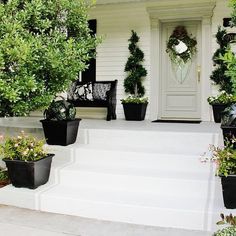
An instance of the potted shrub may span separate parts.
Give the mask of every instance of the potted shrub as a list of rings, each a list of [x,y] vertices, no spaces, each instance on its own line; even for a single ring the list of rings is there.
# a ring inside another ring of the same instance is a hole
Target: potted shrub
[[[26,134],[22,131],[18,136],[14,137],[6,137],[4,142],[0,144],[0,153],[3,157],[3,160],[6,164],[8,170],[9,178],[13,186],[18,187],[23,187],[27,188],[34,189],[41,185],[45,184],[48,180],[50,173],[52,158],[55,154],[48,154],[44,149],[44,140],[39,140],[32,136]]]
[[[212,105],[213,111],[214,120],[216,123],[220,123],[221,121],[223,111],[231,104],[235,102],[236,100],[235,96],[231,94],[229,94],[225,91],[221,91],[217,96],[209,96],[207,100],[210,105]]]
[[[44,113],[45,119],[40,121],[42,122],[42,123],[45,136],[46,142],[51,145],[61,145],[65,146],[74,143],[76,140],[78,131],[79,123],[82,119],[75,118],[76,112],[74,105],[68,102],[62,97],[61,96],[61,100],[53,100],[49,107],[45,111]]]
[[[6,0],[0,2],[0,66],[1,70],[0,77],[0,116],[24,116],[28,115],[30,111],[39,110],[43,110],[48,107],[55,96],[63,91],[66,91],[72,82],[76,80],[80,72],[86,69],[89,59],[95,56],[95,50],[96,46],[100,40],[91,34],[88,25],[88,12],[94,1],[62,0],[51,1],[45,0],[34,1],[28,0]]]
[[[220,215],[221,217],[221,221],[217,222],[218,226],[219,225],[227,224],[228,226],[224,228],[219,230],[212,235],[215,236],[232,236],[236,235],[236,216],[231,215],[233,214],[227,215],[222,214]]]
[[[223,110],[235,100],[232,89],[232,82],[229,75],[226,74],[227,68],[227,63],[223,60],[220,57],[226,53],[229,46],[229,42],[226,38],[227,34],[226,30],[221,28],[222,27],[218,27],[218,31],[216,34],[216,40],[219,46],[219,47],[215,52],[212,59],[214,63],[215,68],[212,73],[210,77],[211,80],[218,86],[220,91],[219,95],[215,96],[210,96],[208,99],[209,104],[212,105],[214,120],[217,124],[221,122],[221,115]]]
[[[210,160],[215,162],[217,166],[216,173],[216,175],[220,177],[221,179],[222,188],[224,203],[225,207],[229,209],[235,209],[236,207],[236,200],[235,196],[236,190],[236,150],[231,142],[226,142],[225,147],[222,148],[213,146],[212,145],[210,149],[212,153]],[[236,139],[234,139],[233,142],[236,142]]]
[[[7,170],[2,168],[0,168],[0,188],[5,186],[9,184],[10,183]]]
[[[232,104],[232,105],[225,109],[223,113],[222,112],[221,128],[223,132],[224,142],[228,141],[231,142],[232,142],[233,138],[236,137],[236,104]]]
[[[125,92],[129,94],[128,98],[122,99],[121,101],[123,105],[124,111],[125,116],[126,120],[135,120],[137,121],[145,119],[146,110],[148,103],[148,99],[143,97],[145,93],[145,87],[141,84],[147,73],[146,69],[141,64],[144,60],[144,53],[140,50],[138,46],[139,38],[136,32],[132,31],[131,39],[127,40],[130,42],[129,47],[130,55],[125,66],[125,72],[127,73],[127,77],[125,78],[124,83]]]

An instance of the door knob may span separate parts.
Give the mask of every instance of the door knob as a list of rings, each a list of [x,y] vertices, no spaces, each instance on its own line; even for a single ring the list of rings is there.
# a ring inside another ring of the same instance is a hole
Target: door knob
[[[198,66],[197,69],[197,78],[199,84],[201,80],[201,66]]]

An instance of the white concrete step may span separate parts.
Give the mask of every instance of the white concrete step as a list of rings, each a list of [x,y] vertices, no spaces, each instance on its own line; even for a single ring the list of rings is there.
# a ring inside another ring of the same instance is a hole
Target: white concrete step
[[[130,148],[134,148],[136,147],[148,149],[161,153],[176,153],[196,155],[200,155],[207,150],[210,144],[215,144],[217,145],[219,141],[217,133],[202,133],[180,132],[164,132],[125,130],[119,130],[97,129],[89,129],[87,130],[81,130],[79,139],[81,143],[90,144],[100,145],[104,148],[117,145],[123,146],[123,148],[129,147]]]
[[[56,154],[53,160],[52,169],[49,183],[35,190],[19,189],[8,186],[0,190],[0,203],[51,212],[81,216],[100,219],[166,227],[202,230],[209,229],[209,217],[215,214],[214,207],[221,201],[213,194],[219,191],[215,184],[213,167],[209,164],[200,163],[200,157],[208,148],[209,144],[218,144],[218,134],[203,132],[181,132],[149,130],[124,130],[111,128],[105,129],[85,128],[81,129],[76,143],[66,147],[50,146],[50,152]]]
[[[63,168],[60,172],[60,184],[65,185],[77,187],[78,186],[87,186],[111,189],[118,189],[124,191],[133,191],[137,192],[141,190],[143,192],[177,196],[187,195],[188,196],[197,196],[202,195],[207,196],[208,190],[208,179],[205,174],[206,179],[198,178],[198,175],[178,175],[170,174],[172,178],[169,178],[168,173],[158,174],[153,174],[146,172],[142,170],[138,171],[126,170],[114,172],[112,170],[106,171],[102,168],[87,168],[81,169],[80,165],[73,165]],[[201,191],[198,190],[199,186],[201,186]]]
[[[77,187],[65,185],[61,185],[41,194],[41,210],[46,211],[72,215],[77,215],[85,217],[107,220],[149,225],[165,227],[172,227],[190,229],[202,230],[207,217],[205,195],[200,198],[194,196],[191,197],[182,195],[183,196],[168,196],[164,195],[162,196],[152,193],[143,193],[141,187],[139,192],[107,189],[82,187]]]
[[[103,167],[107,169],[112,169],[114,170],[120,168],[135,170],[144,169],[148,169],[151,171],[161,172],[164,171],[169,173],[174,172],[196,172],[200,175],[204,173],[209,173],[210,169],[210,165],[201,163],[201,155],[172,154],[164,153],[160,153],[154,150],[147,149],[138,147],[134,148],[127,147],[125,148],[119,145],[106,147],[102,147],[97,145],[92,145],[80,145],[75,148],[74,161],[78,164],[86,166],[99,167]]]

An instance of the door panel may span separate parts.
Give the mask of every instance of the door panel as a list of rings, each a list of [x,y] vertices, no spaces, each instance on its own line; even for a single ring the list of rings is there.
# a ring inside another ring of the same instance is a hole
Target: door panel
[[[200,63],[199,59],[201,39],[200,34],[200,22],[196,21],[181,23],[177,22],[173,23],[166,23],[162,25],[162,42],[161,62],[160,95],[160,119],[177,119],[200,120],[200,103],[201,99],[200,94],[200,80],[197,70]],[[191,63],[183,70],[178,70],[178,73],[186,74],[184,81],[178,80],[176,65],[172,63],[166,50],[166,43],[176,26],[184,25],[189,35],[192,34],[197,39],[197,43],[198,52],[194,57]]]

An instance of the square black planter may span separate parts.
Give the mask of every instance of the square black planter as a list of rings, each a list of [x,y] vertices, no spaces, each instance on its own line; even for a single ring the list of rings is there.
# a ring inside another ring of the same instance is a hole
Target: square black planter
[[[35,189],[39,186],[44,184],[48,182],[49,177],[50,173],[52,158],[55,154],[48,154],[47,156],[39,160],[35,161],[26,162],[26,161],[17,160],[3,159],[3,160],[6,164],[8,171],[9,178],[13,186],[18,187],[23,187],[31,189]]]
[[[145,119],[146,109],[148,104],[146,103],[134,104],[136,103],[123,103],[123,107],[126,121],[127,120],[136,121],[140,121]]]
[[[214,104],[212,105],[213,113],[214,120],[216,123],[220,123],[221,122],[222,112],[231,104]]]
[[[221,177],[222,191],[223,192],[224,206],[228,209],[235,209],[236,207],[236,175],[230,175],[226,177],[224,176]]]
[[[224,143],[226,146],[226,142],[232,143],[232,139],[235,138],[236,138],[236,127],[234,126],[229,126],[221,125],[222,132],[223,132]],[[236,143],[234,143],[234,148],[236,148]]]
[[[68,120],[56,121],[52,120],[48,120],[44,119],[46,120],[40,120],[42,123],[45,137],[47,144],[52,145],[60,145],[65,146],[71,144],[72,144],[76,141],[78,130],[79,124],[81,120],[82,119]]]

